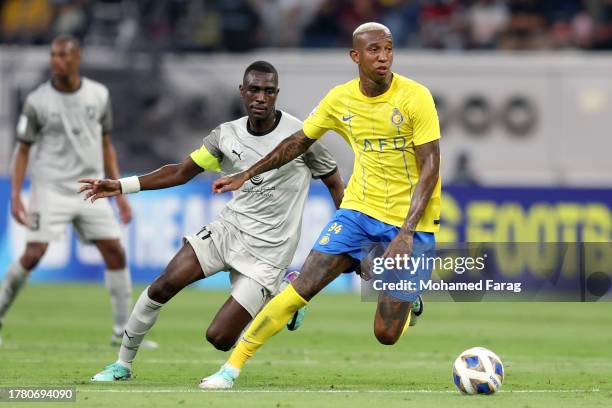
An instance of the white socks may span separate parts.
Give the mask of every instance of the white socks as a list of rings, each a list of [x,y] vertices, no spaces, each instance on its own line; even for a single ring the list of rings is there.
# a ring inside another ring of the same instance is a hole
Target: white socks
[[[10,265],[3,280],[0,290],[0,324],[14,300],[25,284],[29,275],[29,271],[24,268],[18,260]]]
[[[117,336],[121,336],[126,325],[130,310],[131,305],[132,287],[130,274],[127,267],[122,269],[113,271],[105,270],[105,285],[109,292],[111,300],[113,324],[113,334]]]
[[[148,293],[148,286],[141,294],[136,303],[130,316],[125,329],[120,350],[118,356],[118,363],[127,368],[131,368],[131,364],[135,357],[139,347],[146,334],[153,326],[159,314],[163,304],[155,301],[149,298]]]

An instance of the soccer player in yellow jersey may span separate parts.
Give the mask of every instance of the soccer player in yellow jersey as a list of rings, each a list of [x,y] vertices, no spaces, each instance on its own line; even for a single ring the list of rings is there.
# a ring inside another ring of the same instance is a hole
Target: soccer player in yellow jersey
[[[434,245],[434,233],[438,231],[440,211],[439,144],[440,133],[438,119],[432,96],[425,86],[391,71],[393,56],[392,36],[388,28],[378,23],[366,23],[355,29],[350,57],[358,65],[359,77],[332,89],[304,123],[303,128],[282,142],[270,153],[247,170],[215,181],[212,189],[218,193],[236,190],[247,180],[257,175],[280,167],[304,152],[330,129],[338,132],[351,146],[355,153],[353,173],[345,192],[341,207],[324,230],[304,263],[300,276],[261,310],[241,339],[226,364],[216,373],[201,380],[200,387],[206,389],[231,388],[245,362],[272,336],[282,329],[290,317],[340,274],[354,267],[363,257],[362,246],[372,242],[389,242],[382,257],[389,258],[413,254],[413,245]],[[388,292],[380,291],[374,322],[375,337],[383,344],[394,345],[410,322],[412,302]]]

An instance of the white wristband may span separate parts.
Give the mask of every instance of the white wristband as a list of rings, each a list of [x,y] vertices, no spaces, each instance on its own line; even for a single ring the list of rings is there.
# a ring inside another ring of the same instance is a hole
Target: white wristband
[[[140,191],[140,184],[138,176],[130,176],[132,177],[120,178],[118,181],[120,182],[122,195],[123,194],[127,194],[136,193]]]

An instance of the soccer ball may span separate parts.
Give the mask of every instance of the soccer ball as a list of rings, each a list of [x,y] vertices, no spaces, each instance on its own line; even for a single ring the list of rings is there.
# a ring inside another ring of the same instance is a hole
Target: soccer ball
[[[504,377],[504,368],[500,358],[494,352],[482,347],[475,347],[466,350],[460,354],[454,363],[453,370],[453,379],[455,384],[460,391],[465,394],[492,394],[500,390]]]

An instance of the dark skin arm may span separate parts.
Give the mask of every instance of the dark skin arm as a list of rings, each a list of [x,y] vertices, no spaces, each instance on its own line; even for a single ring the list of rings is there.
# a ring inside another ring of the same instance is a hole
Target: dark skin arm
[[[106,176],[113,180],[117,180],[120,176],[120,173],[115,149],[113,145],[109,134],[105,134],[102,139],[104,167]],[[117,204],[121,221],[125,224],[129,223],[132,218],[131,208],[127,199],[123,196],[116,196]]]
[[[220,193],[238,190],[246,181],[255,176],[270,170],[278,168],[291,161],[307,151],[308,149],[316,140],[309,138],[300,130],[284,140],[273,150],[267,155],[248,169],[235,175],[223,177],[216,180],[212,186],[213,192]]]
[[[397,254],[402,255],[406,254],[411,256],[412,250],[414,233],[419,222],[428,204],[439,177],[440,156],[439,141],[435,140],[426,144],[415,146],[415,150],[417,161],[420,171],[420,176],[415,188],[408,213],[404,223],[401,228],[399,233],[390,244],[385,252],[384,257],[395,257]]]
[[[20,224],[26,226],[28,222],[26,209],[21,199],[21,192],[29,158],[30,145],[19,141],[14,152],[11,169],[11,213],[15,220]]]
[[[337,169],[334,173],[326,177],[321,178],[322,182],[326,185],[333,200],[335,205],[336,209],[339,209],[344,195],[344,184],[341,176]]]
[[[189,156],[181,164],[168,164],[148,174],[139,177],[141,190],[151,190],[162,189],[184,184],[203,171]],[[85,199],[91,199],[92,202],[100,198],[118,196],[122,193],[119,181],[114,180],[80,179],[79,183],[86,183],[79,189],[79,193],[87,191],[85,195]]]

